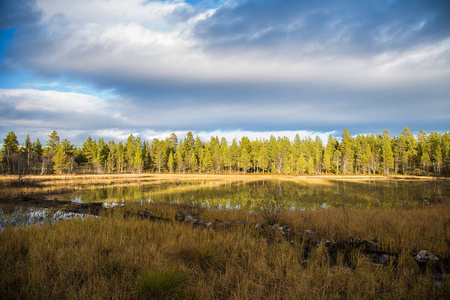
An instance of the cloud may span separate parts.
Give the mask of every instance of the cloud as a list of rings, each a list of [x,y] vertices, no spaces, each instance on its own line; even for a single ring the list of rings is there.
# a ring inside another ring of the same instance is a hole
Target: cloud
[[[124,141],[131,135],[137,136],[140,135],[138,132],[116,128],[107,128],[109,129],[105,129],[94,131],[93,134],[94,137],[100,137],[106,140]]]
[[[211,1],[193,5],[184,1],[155,1],[83,0],[76,3],[53,0],[38,0],[35,4],[27,1],[29,14],[37,17],[27,26],[18,27],[6,52],[2,67],[11,70],[29,70],[51,81],[64,83],[60,78],[68,78],[77,93],[25,90],[3,90],[1,105],[5,108],[0,117],[11,126],[21,123],[36,127],[71,129],[118,138],[134,132],[152,136],[171,131],[194,130],[198,132],[231,131],[257,132],[305,130],[327,132],[347,127],[365,132],[373,128],[399,130],[405,125],[436,127],[440,130],[448,128],[450,83],[450,5],[448,1],[271,1]],[[82,86],[87,84],[94,90],[108,90],[116,96],[107,100],[98,95],[90,97]],[[45,88],[34,84],[24,87]],[[20,5],[10,9],[19,12]]]
[[[35,82],[31,83],[24,83],[20,84],[24,87],[29,88],[41,88],[45,87],[49,88],[56,87],[60,85],[59,82],[53,81],[54,82],[46,83],[39,83]]]
[[[233,6],[225,6],[201,12],[182,2],[153,2],[143,5],[141,1],[134,1],[124,4],[120,1],[91,1],[73,6],[59,1],[43,0],[38,2],[44,13],[43,21],[40,27],[19,30],[16,39],[17,46],[9,54],[19,66],[30,67],[44,74],[62,74],[67,72],[94,79],[108,77],[112,85],[119,83],[119,79],[113,76],[125,75],[130,81],[187,82],[204,82],[208,83],[239,82],[307,81],[332,79],[338,81],[345,74],[355,74],[354,79],[369,77],[370,72],[379,67],[379,61],[370,58],[376,55],[398,51],[410,51],[412,47],[422,47],[429,41],[439,41],[449,37],[449,31],[443,26],[438,30],[438,24],[445,24],[445,13],[433,11],[440,7],[436,4],[411,4],[414,17],[399,12],[405,4],[388,5],[377,7],[356,5],[352,0],[337,4],[333,1],[314,5],[299,1],[243,1]],[[191,16],[182,22],[169,23],[181,11],[191,11]],[[426,34],[422,32],[429,27],[440,34]]]
[[[207,41],[209,46],[222,52],[237,48],[242,50],[268,48],[277,53],[288,53],[294,51],[302,55],[314,56],[326,53],[336,55],[356,55],[365,57],[388,50],[402,50],[415,46],[448,38],[450,33],[450,4],[446,1],[360,1],[356,0],[332,1],[249,0],[233,2],[229,5],[225,5],[216,10],[211,17],[198,23],[195,28],[196,35]]]
[[[37,6],[35,0],[21,0],[7,1],[0,1],[0,30],[11,29],[21,26],[34,24],[38,22],[42,16],[42,12]]]
[[[104,100],[85,94],[27,89],[0,89],[0,135],[4,136],[13,129],[21,140],[28,134],[46,141],[47,135],[54,129],[64,138],[68,138],[74,143],[80,145],[89,136],[96,138],[102,137],[106,140],[124,140],[131,134],[139,136],[144,140],[163,139],[175,132],[181,139],[189,130],[206,142],[212,136],[226,137],[228,141],[246,136],[252,139],[286,136],[292,140],[297,133],[302,137],[319,135],[324,142],[329,134],[339,134],[347,126],[354,135],[362,131],[358,128],[365,128],[365,132],[379,132],[388,127],[394,135],[407,125],[413,130],[425,129],[430,130],[429,126],[439,126],[447,123],[450,113],[446,95],[427,103],[420,100],[427,95],[417,95],[415,91],[410,91],[403,95],[381,95],[379,100],[375,94],[370,105],[360,102],[357,96],[344,102],[339,100],[341,96],[335,91],[337,102],[329,103],[325,97],[320,103],[288,101],[275,102],[267,100],[258,107],[252,107],[245,103],[238,104],[182,105],[142,103],[131,99],[116,99]],[[353,125],[348,127],[348,119],[352,119]],[[394,101],[399,98],[408,99],[407,101]],[[433,122],[429,120],[429,115],[433,115]],[[277,96],[269,94],[267,99]],[[410,120],[415,120],[412,127]]]
[[[8,126],[17,128],[23,126],[41,128],[45,127],[59,129],[73,129],[86,130],[93,127],[106,126],[115,122],[119,118],[114,118],[114,115],[121,115],[117,112],[111,113],[110,104],[98,98],[88,95],[73,93],[65,93],[53,91],[44,91],[29,89],[0,89],[0,104],[1,108],[0,119],[4,126]]]

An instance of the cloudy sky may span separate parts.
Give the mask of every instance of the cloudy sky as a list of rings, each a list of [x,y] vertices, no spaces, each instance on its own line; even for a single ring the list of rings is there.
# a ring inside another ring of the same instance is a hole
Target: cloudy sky
[[[299,132],[303,136],[319,134],[325,138],[330,133],[339,136],[345,127],[353,134],[382,132],[386,128],[395,136],[407,125],[412,131],[450,131],[450,1],[424,0],[297,0],[199,0],[195,1],[111,0],[0,0],[0,135],[2,139],[10,131],[14,130],[22,142],[28,132],[32,139],[39,137],[44,140],[53,129],[78,145],[88,136],[119,140],[133,133],[146,139],[167,137],[172,131],[181,136],[189,130],[205,138],[211,134],[232,138],[247,134],[250,138],[265,137],[271,134],[290,137]]]

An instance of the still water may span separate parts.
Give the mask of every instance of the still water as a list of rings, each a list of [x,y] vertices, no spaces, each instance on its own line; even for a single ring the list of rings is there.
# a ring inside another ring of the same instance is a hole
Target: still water
[[[9,226],[13,226],[26,225],[26,226],[38,224],[41,225],[47,223],[53,223],[57,221],[66,219],[75,218],[83,218],[89,215],[81,213],[66,212],[59,210],[52,210],[45,208],[31,207],[15,206],[12,211],[8,211],[8,207],[0,205],[0,231],[2,231],[5,227]],[[91,217],[96,217],[94,216],[88,216]]]
[[[104,202],[106,206],[124,205],[131,202],[143,204],[151,202],[158,203],[188,203],[201,204],[206,207],[229,209],[242,209],[251,210],[263,208],[273,208],[295,210],[309,209],[338,208],[343,207],[364,209],[371,208],[404,208],[439,201],[443,201],[450,196],[450,186],[447,182],[439,181],[405,181],[395,180],[383,181],[379,180],[367,181],[360,181],[322,180],[317,182],[289,181],[277,181],[232,182],[228,183],[208,182],[190,182],[182,181],[168,182],[155,185],[137,185],[117,187],[110,187],[94,190],[84,191],[65,196],[63,199],[80,202]]]
[[[413,207],[419,205],[426,205],[442,201],[447,201],[450,197],[450,184],[446,181],[414,181],[392,180],[353,181],[333,180],[301,181],[262,180],[250,182],[189,181],[172,181],[153,184],[107,187],[57,196],[58,199],[82,203],[95,202],[103,202],[104,208],[129,205],[144,205],[148,203],[173,203],[202,205],[203,207],[224,210],[245,210],[250,212],[262,209],[297,210],[307,210],[345,208],[367,209],[372,208],[393,209]],[[85,218],[85,214],[71,213],[36,207],[26,207],[10,204],[6,206],[0,204],[0,232],[6,226],[26,225],[50,223],[63,219],[78,217]]]

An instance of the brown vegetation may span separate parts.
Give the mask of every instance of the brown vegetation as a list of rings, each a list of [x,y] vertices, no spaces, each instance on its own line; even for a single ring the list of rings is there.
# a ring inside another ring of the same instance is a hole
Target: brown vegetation
[[[163,204],[119,207],[101,212],[99,218],[72,219],[40,226],[6,228],[0,234],[0,294],[5,299],[91,298],[102,299],[287,299],[339,299],[343,298],[362,299],[398,298],[403,299],[448,299],[450,295],[450,280],[448,273],[450,234],[449,201],[404,209],[332,209],[312,211],[268,211],[250,214],[241,210],[209,210],[194,206]],[[123,184],[120,180],[136,184],[149,184],[174,178],[178,175],[138,175],[132,176],[96,176],[95,183]],[[57,186],[88,187],[92,178],[85,176],[55,177],[44,177],[36,191],[51,189],[50,180]],[[186,180],[203,180],[207,186],[209,177],[218,184],[243,179],[259,180],[258,176],[190,176]],[[365,241],[376,241],[376,251],[388,254],[394,258],[385,262],[375,262],[360,245],[364,245]],[[423,248],[439,256],[440,266],[418,264],[413,257]],[[178,222],[180,214],[193,216],[218,226],[196,226],[191,222]],[[289,235],[277,230],[269,230],[276,223],[289,229]],[[283,177],[283,180],[324,180],[315,177],[309,178]]]

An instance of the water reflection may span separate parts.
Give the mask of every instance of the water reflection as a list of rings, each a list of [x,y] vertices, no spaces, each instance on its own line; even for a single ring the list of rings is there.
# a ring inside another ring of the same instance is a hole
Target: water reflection
[[[143,204],[152,202],[159,203],[177,203],[192,204],[229,210],[242,209],[250,210],[269,209],[290,210],[348,208],[396,208],[412,206],[423,203],[429,199],[445,199],[450,193],[449,186],[439,182],[396,181],[383,181],[379,180],[358,182],[334,180],[328,180],[323,183],[312,183],[301,181],[278,181],[258,181],[247,183],[208,184],[196,182],[168,182],[158,185],[141,185],[103,188],[104,189],[85,191],[67,197],[73,201],[89,202],[98,201],[105,201],[105,207],[111,207],[130,202]]]
[[[0,232],[7,226],[18,226],[23,225],[28,226],[37,224],[42,225],[48,223],[52,224],[57,221],[66,219],[75,218],[83,218],[91,215],[80,213],[66,212],[59,210],[50,210],[45,208],[29,207],[16,206],[12,212],[6,212],[0,207]]]

